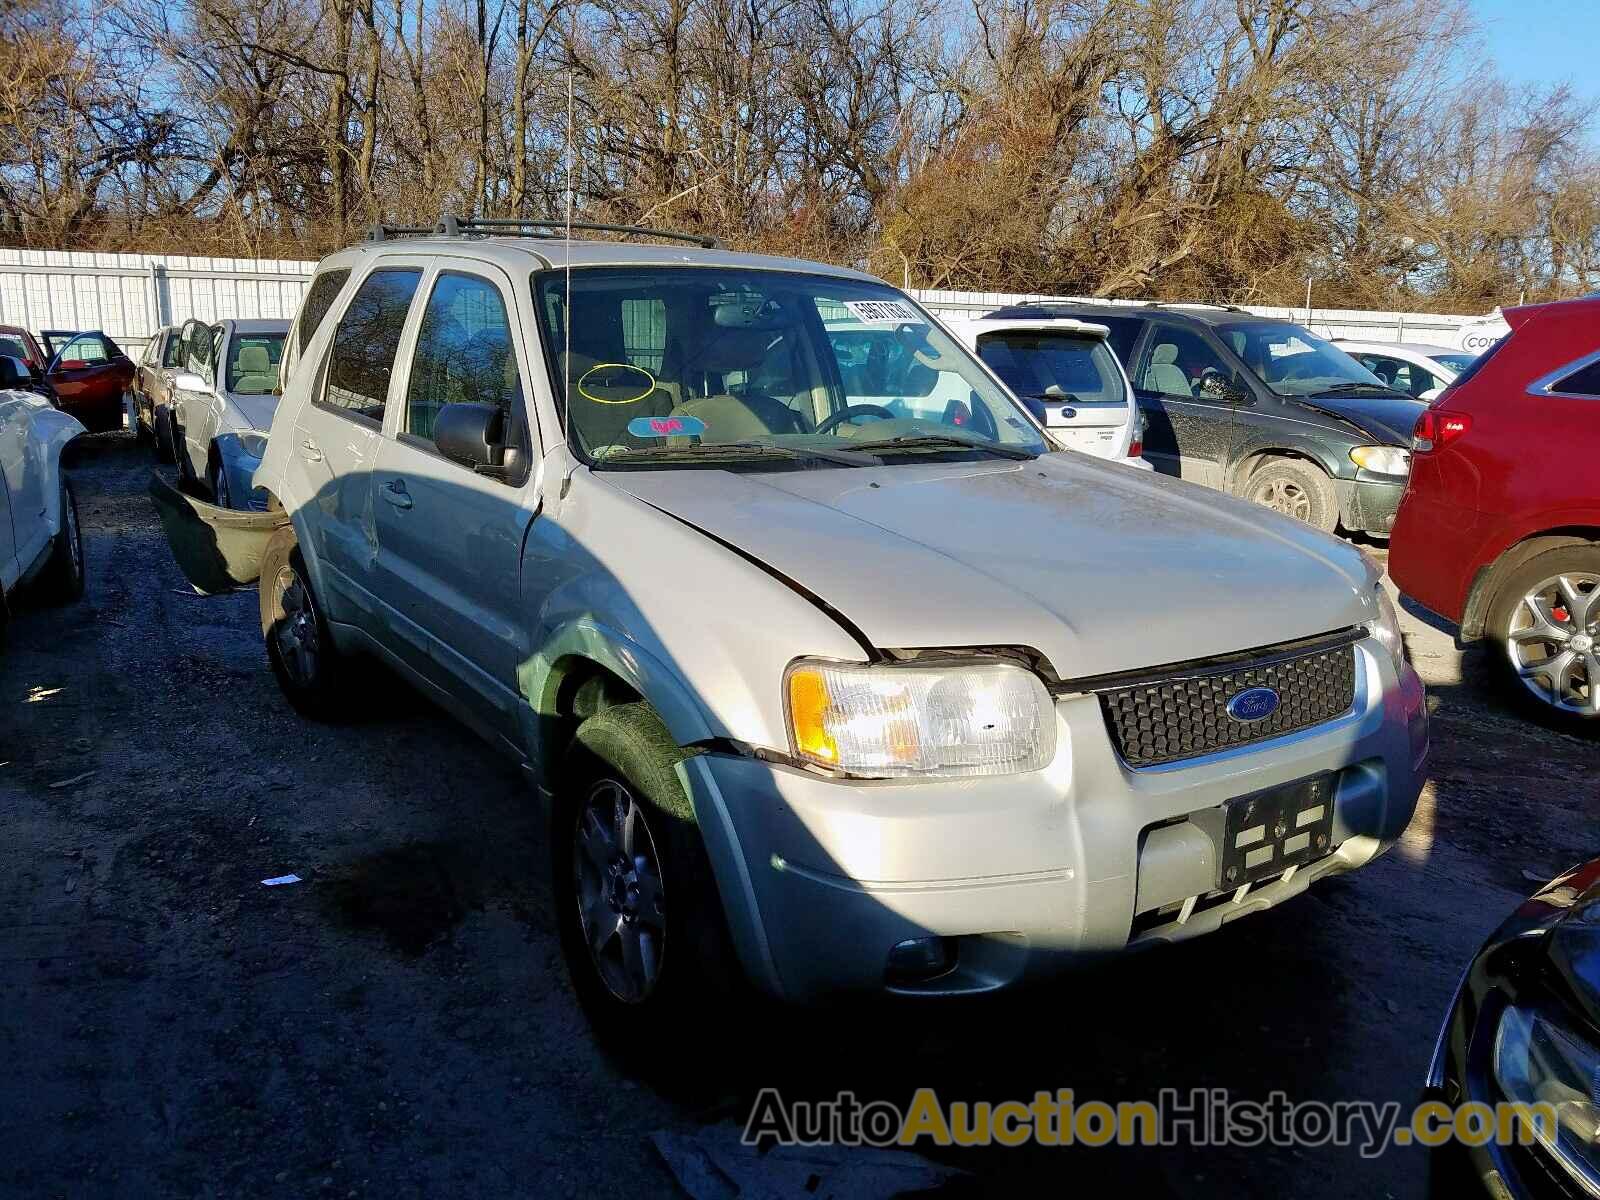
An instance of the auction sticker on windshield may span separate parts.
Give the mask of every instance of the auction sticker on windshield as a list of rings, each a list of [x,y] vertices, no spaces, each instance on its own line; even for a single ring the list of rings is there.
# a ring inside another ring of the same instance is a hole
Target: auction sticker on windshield
[[[842,302],[855,319],[865,324],[882,325],[897,325],[909,322],[920,324],[924,323],[919,313],[907,303],[895,300],[859,300]]]

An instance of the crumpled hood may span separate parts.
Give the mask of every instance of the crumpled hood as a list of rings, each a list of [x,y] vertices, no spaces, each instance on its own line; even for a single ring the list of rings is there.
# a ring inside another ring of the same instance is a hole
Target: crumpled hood
[[[1292,398],[1312,408],[1327,410],[1352,422],[1382,443],[1408,447],[1417,418],[1429,407],[1425,402],[1399,395],[1349,395],[1300,397]]]
[[[691,470],[598,471],[597,478],[732,545],[831,606],[875,648],[1022,646],[1041,651],[1063,678],[1082,677],[1227,653],[1341,629],[1372,619],[1374,573],[1357,550],[1296,522],[1199,487],[1066,452],[1031,461],[905,462],[883,467],[746,472]],[[761,614],[731,605],[724,619],[760,622]]]
[[[1549,935],[1548,952],[1551,961],[1591,1020],[1600,1026],[1600,870],[1591,869],[1588,874],[1593,880],[1553,927]],[[1590,866],[1600,868],[1600,862]]]
[[[281,398],[275,395],[250,395],[229,392],[227,396],[227,415],[235,432],[259,431],[269,432],[274,414]]]

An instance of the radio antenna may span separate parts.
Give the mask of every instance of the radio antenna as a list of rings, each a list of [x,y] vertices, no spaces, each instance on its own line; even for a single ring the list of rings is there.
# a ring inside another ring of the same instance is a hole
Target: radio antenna
[[[572,231],[575,202],[575,114],[574,65],[571,57],[575,54],[578,29],[576,0],[571,0],[569,12],[569,57],[567,87],[566,142],[565,148],[566,160],[567,188],[565,222],[565,259],[563,332],[565,343],[562,367],[563,377],[563,436],[570,442],[572,372],[571,343],[572,311]]]

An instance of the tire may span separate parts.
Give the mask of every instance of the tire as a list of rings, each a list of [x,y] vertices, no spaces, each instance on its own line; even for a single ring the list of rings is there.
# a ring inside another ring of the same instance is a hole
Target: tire
[[[674,769],[686,756],[648,705],[638,701],[606,709],[582,722],[566,759],[558,788],[552,835],[553,875],[561,940],[574,990],[602,1042],[638,1065],[672,1058],[676,1050],[701,1050],[690,1031],[717,1023],[729,1000],[749,990],[733,954],[724,912],[693,810]]]
[[[227,481],[227,474],[223,467],[220,457],[214,451],[210,458],[207,475],[207,484],[214,503],[219,507],[232,508],[232,500]]]
[[[1494,649],[1493,668],[1503,693],[1525,713],[1547,724],[1572,731],[1600,732],[1600,544],[1562,546],[1537,554],[1497,583],[1485,630]],[[1549,662],[1551,670],[1529,670]]]
[[[153,434],[158,461],[176,466],[177,458],[174,452],[174,441],[170,410],[164,406],[156,408],[154,419],[155,425]]]
[[[1337,497],[1331,479],[1318,467],[1303,460],[1288,458],[1269,458],[1256,467],[1245,481],[1239,493],[1242,498],[1300,520],[1330,534],[1337,528],[1339,517]]]
[[[180,488],[191,488],[197,483],[188,455],[182,429],[174,415],[169,408],[167,426],[169,445],[169,452],[176,467],[179,480]]]
[[[57,533],[52,541],[50,556],[38,579],[39,595],[48,602],[59,604],[69,603],[81,597],[85,588],[85,563],[81,532],[74,494],[64,476],[60,483],[61,522]]]
[[[154,439],[154,432],[145,419],[145,408],[136,392],[132,397],[132,402],[134,417],[134,433],[136,441],[141,445],[149,445]]]
[[[296,711],[310,719],[329,722],[341,721],[349,711],[346,698],[347,663],[331,639],[321,605],[315,595],[291,526],[275,533],[263,552],[259,590],[262,629],[271,668],[287,700]]]

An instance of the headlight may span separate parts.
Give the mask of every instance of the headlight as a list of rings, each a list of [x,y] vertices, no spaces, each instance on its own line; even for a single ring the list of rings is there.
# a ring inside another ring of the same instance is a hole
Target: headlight
[[[1373,473],[1396,476],[1408,476],[1410,469],[1410,451],[1401,448],[1385,446],[1359,446],[1352,449],[1349,453],[1350,458],[1359,466]]]
[[[1050,699],[1040,679],[1021,667],[1001,662],[934,667],[907,665],[869,666],[803,661],[791,665],[784,682],[793,752],[801,759],[856,774],[885,777],[930,776],[993,776],[1037,770],[1048,764],[1055,755],[1055,722]]]
[[[1390,653],[1397,666],[1405,661],[1405,652],[1398,612],[1383,586],[1379,583],[1374,590],[1379,616],[1370,626],[1371,633]]]
[[[241,449],[247,456],[260,460],[265,454],[268,440],[265,434],[251,432],[239,434],[238,438]]]
[[[1494,1043],[1493,1074],[1508,1100],[1525,1104],[1549,1104],[1556,1114],[1554,1129],[1533,1123],[1537,1139],[1573,1174],[1600,1186],[1600,1049],[1540,1014],[1518,1007],[1508,1007],[1500,1019]]]

